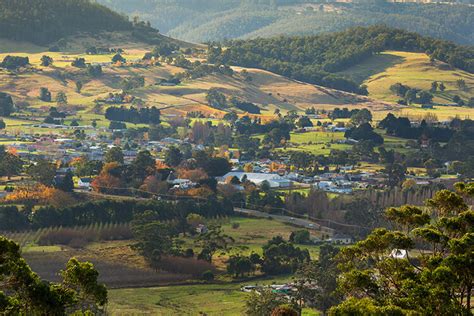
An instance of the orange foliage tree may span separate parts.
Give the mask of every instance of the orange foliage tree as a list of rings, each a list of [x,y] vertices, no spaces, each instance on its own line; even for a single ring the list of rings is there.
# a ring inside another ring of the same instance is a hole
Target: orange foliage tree
[[[92,187],[94,191],[102,193],[111,193],[116,189],[121,187],[122,183],[121,179],[118,178],[107,173],[102,173],[94,179],[91,184]]]
[[[208,177],[207,173],[202,169],[201,168],[195,169],[186,169],[182,168],[177,170],[178,175],[180,179],[188,179],[192,181],[193,182],[197,182],[201,180],[207,179]]]
[[[5,197],[4,201],[8,203],[17,203],[32,204],[51,205],[57,207],[62,207],[74,204],[76,201],[72,195],[66,192],[50,187],[46,186],[42,184],[36,184],[38,185],[18,187],[10,194]]]
[[[148,192],[160,194],[166,194],[168,190],[168,185],[165,181],[161,181],[155,176],[148,176],[140,187],[140,191],[141,190]]]

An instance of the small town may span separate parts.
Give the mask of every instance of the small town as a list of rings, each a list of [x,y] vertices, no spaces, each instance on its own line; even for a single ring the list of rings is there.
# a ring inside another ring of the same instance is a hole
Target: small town
[[[434,1],[199,0],[0,0],[0,315],[191,315],[210,316],[473,315],[474,243],[474,7],[471,0]]]

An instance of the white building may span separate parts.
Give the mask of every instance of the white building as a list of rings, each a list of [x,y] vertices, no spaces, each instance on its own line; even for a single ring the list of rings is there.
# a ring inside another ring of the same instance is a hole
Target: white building
[[[230,172],[221,177],[221,182],[225,182],[227,179],[236,177],[240,181],[245,180],[245,179],[255,184],[256,185],[261,186],[264,182],[268,182],[271,188],[275,188],[290,187],[292,183],[291,180],[283,178],[277,174],[267,173],[242,172],[241,172]]]
[[[78,183],[78,187],[81,189],[90,189],[91,187],[92,179],[90,178],[79,178]]]

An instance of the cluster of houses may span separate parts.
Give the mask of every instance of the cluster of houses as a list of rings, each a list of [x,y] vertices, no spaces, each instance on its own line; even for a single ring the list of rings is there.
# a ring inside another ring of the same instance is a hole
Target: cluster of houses
[[[251,182],[258,186],[266,185],[273,189],[313,188],[333,193],[344,194],[350,194],[355,190],[364,189],[370,186],[383,188],[386,182],[386,175],[379,172],[357,172],[353,166],[341,166],[339,172],[329,172],[310,177],[294,171],[290,172],[285,168],[277,169],[271,166],[287,165],[287,160],[273,161],[269,159],[264,159],[253,161],[240,161],[234,157],[230,161],[234,167],[232,171],[216,179],[221,183],[231,183],[237,185],[246,181]],[[66,164],[77,158],[86,157],[91,160],[103,160],[106,151],[117,144],[112,140],[95,135],[90,135],[86,140],[79,140],[52,135],[36,136],[24,133],[18,136],[2,135],[1,138],[10,143],[10,147],[15,149],[20,157],[30,159],[39,157],[54,161],[60,161]],[[180,146],[188,141],[167,137],[159,141],[150,141],[144,140],[139,144],[139,148],[123,148],[124,160],[126,164],[134,160],[140,150],[146,149],[158,156],[160,152],[165,151],[172,146]],[[188,179],[179,178],[172,174],[167,180],[175,188],[188,189],[197,185]],[[90,179],[81,179],[79,187],[85,189],[90,188]],[[429,183],[430,179],[426,178],[416,178],[417,183],[422,184]],[[189,143],[194,150],[203,150],[204,146]],[[251,172],[243,171],[247,165],[251,165]],[[16,143],[11,141],[20,139],[23,141]]]

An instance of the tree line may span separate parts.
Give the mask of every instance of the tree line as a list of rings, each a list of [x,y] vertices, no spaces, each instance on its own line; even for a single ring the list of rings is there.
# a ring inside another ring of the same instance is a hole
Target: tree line
[[[131,222],[136,215],[151,211],[162,221],[177,220],[192,213],[211,218],[219,216],[231,215],[233,211],[232,205],[211,197],[205,201],[199,203],[192,200],[186,200],[177,202],[148,200],[147,201],[133,200],[102,200],[85,202],[66,207],[43,206],[31,213],[26,210],[19,209],[17,206],[0,206],[0,230],[7,231],[17,231],[53,227],[65,227],[84,226],[97,223],[122,223]]]
[[[105,115],[106,119],[113,121],[129,122],[136,124],[158,124],[161,122],[160,117],[160,110],[154,106],[150,107],[146,107],[138,109],[134,107],[127,108],[123,106],[117,107],[112,106],[106,109]]]

